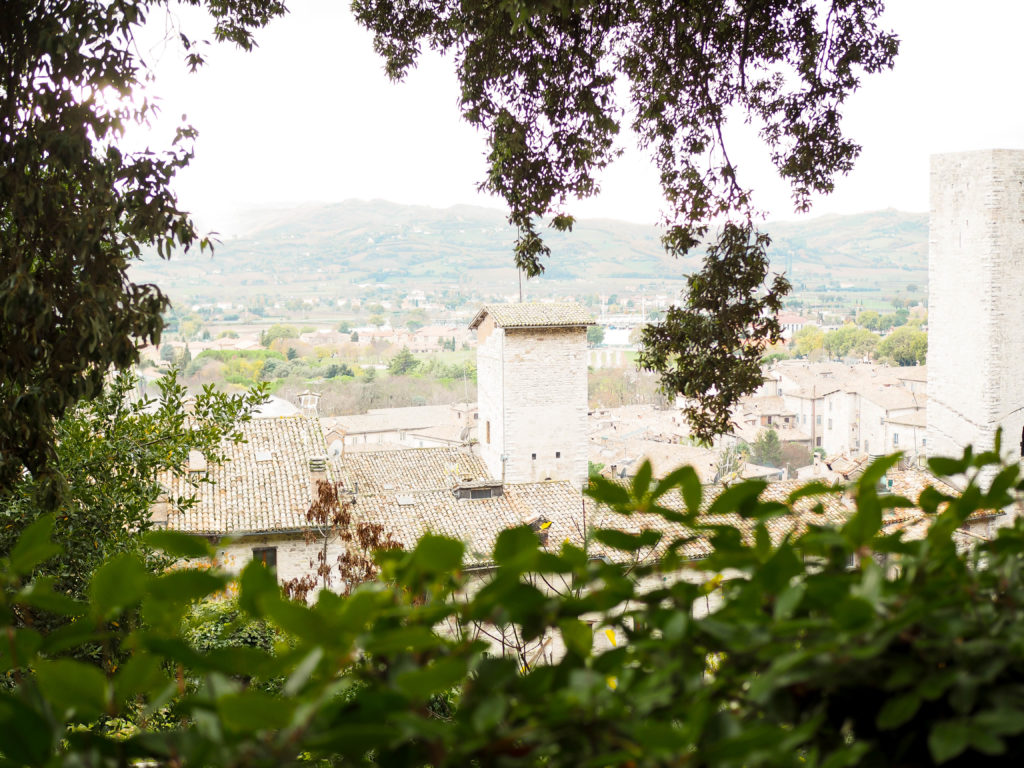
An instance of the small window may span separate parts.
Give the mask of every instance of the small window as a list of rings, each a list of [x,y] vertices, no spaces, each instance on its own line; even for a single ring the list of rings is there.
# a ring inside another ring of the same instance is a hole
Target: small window
[[[895,432],[893,434],[893,445],[896,446],[899,444],[899,434]]]
[[[536,460],[537,456],[536,452],[531,454],[531,459],[534,460]]]
[[[470,495],[470,499],[486,499],[491,497],[491,490],[488,488],[484,489],[472,489]]]
[[[253,560],[259,561],[265,566],[276,571],[277,559],[277,547],[252,548],[252,556]]]
[[[925,446],[926,444],[926,438],[922,438],[921,442],[922,446]]]
[[[485,427],[486,435],[486,443],[490,445],[491,439],[491,428],[490,421],[486,421]]]
[[[816,447],[820,447],[822,443],[822,439],[819,435],[815,441]]]
[[[560,451],[556,451],[555,453],[555,457],[558,458],[560,458],[561,454]]]
[[[816,416],[816,424],[820,426],[822,423],[822,417],[819,413]]]

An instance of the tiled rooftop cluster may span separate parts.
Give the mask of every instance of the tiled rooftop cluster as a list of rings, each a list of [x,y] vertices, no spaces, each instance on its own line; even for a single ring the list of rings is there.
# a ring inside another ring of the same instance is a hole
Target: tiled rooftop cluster
[[[200,534],[226,534],[248,532],[297,530],[306,525],[305,516],[311,501],[309,458],[327,455],[323,435],[315,420],[297,416],[284,418],[256,418],[242,425],[243,443],[224,445],[227,461],[219,466],[212,465],[207,469],[209,483],[201,483],[195,505],[183,512],[172,511],[168,518],[168,528]],[[163,480],[168,486],[172,496],[190,495],[191,491],[183,482],[168,475]]]
[[[575,302],[550,303],[529,302],[525,303],[493,304],[484,305],[475,316],[469,327],[476,328],[487,315],[491,316],[498,327],[507,328],[585,326],[594,325],[595,322],[583,306]]]
[[[339,474],[347,489],[358,489],[359,496],[417,491],[449,490],[461,482],[470,482],[489,478],[486,468],[479,457],[467,449],[445,448],[424,448],[398,451],[370,451],[347,454],[339,465]]]
[[[785,395],[804,397],[821,397],[835,391],[855,392],[884,408],[896,408],[921,407],[927,402],[924,388],[927,381],[927,366],[895,367],[872,364],[849,364],[835,362],[814,363],[796,360],[779,362],[766,372],[766,387],[776,381]],[[912,384],[920,384],[919,391],[912,391]]]
[[[500,531],[526,522],[549,523],[543,530],[548,545],[556,549],[565,539],[579,546],[588,527],[655,528],[666,535],[650,555],[658,556],[669,541],[690,535],[686,528],[653,515],[621,516],[586,499],[568,482],[509,483],[487,498],[458,497],[455,487],[481,489],[497,485],[479,458],[467,450],[451,448],[420,449],[355,453],[328,461],[328,476],[356,492],[356,517],[380,523],[403,545],[411,548],[419,537],[428,532],[459,538],[467,544],[467,565],[486,565]],[[299,418],[257,419],[243,426],[246,442],[229,448],[229,462],[209,470],[213,485],[203,484],[196,506],[185,512],[171,512],[168,525],[173,529],[212,535],[293,531],[304,527],[310,499],[309,458],[324,455],[323,439],[314,419]],[[842,524],[853,511],[853,500],[837,491],[799,500],[792,515],[772,519],[768,527],[774,541],[814,523]],[[890,472],[892,492],[916,500],[925,486],[939,483],[922,471]],[[927,530],[927,518],[919,509],[894,511],[885,521],[886,531],[904,527],[911,535],[920,536]],[[794,480],[770,484],[761,498],[782,501],[803,482]],[[703,537],[687,542],[681,553],[694,560],[711,553],[708,541]],[[736,526],[745,537],[753,536],[753,522],[731,515],[707,521]],[[594,544],[592,555],[623,556]],[[668,506],[683,507],[679,494]],[[708,489],[705,505],[716,495]]]

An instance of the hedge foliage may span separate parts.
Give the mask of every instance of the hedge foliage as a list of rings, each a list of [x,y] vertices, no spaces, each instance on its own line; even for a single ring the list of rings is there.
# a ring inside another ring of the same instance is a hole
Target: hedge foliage
[[[682,523],[715,543],[712,556],[695,564],[668,554],[653,563],[637,557],[628,569],[566,543],[544,548],[532,528],[514,527],[499,535],[493,554],[497,569],[481,589],[466,590],[462,542],[427,534],[413,550],[380,552],[381,578],[344,597],[323,591],[311,606],[285,600],[270,570],[250,563],[236,582],[238,619],[259,629],[257,642],[211,642],[226,635],[195,630],[195,605],[229,589],[233,577],[214,568],[180,568],[154,575],[130,552],[112,558],[93,575],[86,600],[72,600],[32,573],[57,551],[49,539],[55,520],[46,516],[28,528],[0,565],[0,661],[8,683],[0,692],[0,750],[5,765],[124,765],[141,760],[170,765],[269,766],[308,764],[406,766],[892,766],[1009,764],[1024,753],[1024,525],[1013,523],[969,552],[958,552],[956,531],[973,512],[1005,508],[1024,487],[1017,465],[1001,468],[995,453],[932,461],[933,471],[971,480],[960,497],[929,489],[918,504],[934,518],[926,538],[914,542],[880,532],[885,515],[912,502],[876,490],[895,457],[879,460],[853,485],[858,511],[840,529],[815,525],[773,544],[766,523],[804,496],[826,492],[813,484],[793,494],[787,504],[759,500],[763,482],[735,484],[715,500],[712,511],[741,515],[756,526],[749,540],[700,516],[704,490],[690,467],[654,483],[647,466],[627,488],[597,478],[590,494],[628,517],[642,511]],[[512,627],[523,644],[558,634],[566,652],[549,664],[524,664],[519,654],[499,654],[472,631],[477,627]],[[211,544],[173,531],[146,533],[147,543],[182,559],[212,557]],[[596,530],[594,536],[628,555],[653,545],[658,533],[628,533]],[[33,625],[45,613],[74,619],[59,631],[41,635]],[[95,665],[71,658],[81,644],[100,644],[105,654]],[[619,639],[613,648],[596,653],[593,636],[610,628]],[[710,582],[675,578],[681,569],[720,573]],[[699,610],[711,589],[721,590],[721,606],[709,614]],[[564,590],[544,589],[539,573],[570,586]],[[131,720],[132,729],[103,727],[118,718]],[[990,472],[984,488],[973,478],[982,468]]]

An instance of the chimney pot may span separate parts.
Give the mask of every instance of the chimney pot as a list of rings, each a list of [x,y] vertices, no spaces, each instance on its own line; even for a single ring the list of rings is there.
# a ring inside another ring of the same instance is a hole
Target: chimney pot
[[[327,461],[326,457],[320,456],[309,457],[308,463],[310,478],[310,490],[311,500],[315,502],[319,498],[320,492],[320,483],[327,483]]]

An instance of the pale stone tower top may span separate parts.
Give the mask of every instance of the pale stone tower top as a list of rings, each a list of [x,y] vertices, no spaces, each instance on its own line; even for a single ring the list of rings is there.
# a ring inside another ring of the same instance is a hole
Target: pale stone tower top
[[[548,480],[568,480],[581,488],[587,477],[587,388],[586,327],[595,324],[583,307],[576,303],[493,304],[482,307],[469,326],[478,332],[477,356],[479,415],[478,436],[481,455],[491,474],[505,482],[538,482]]]
[[[928,455],[958,455],[968,443],[980,450],[992,448],[997,428],[1003,427],[1003,458],[1020,457],[1024,423],[1024,150],[986,150],[933,156],[931,160],[929,244]]]

